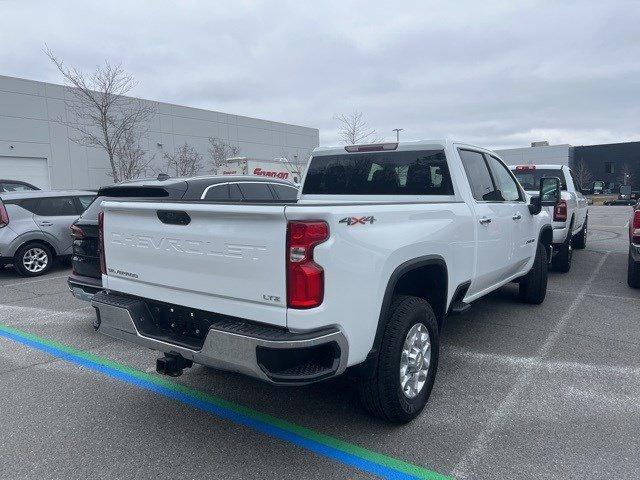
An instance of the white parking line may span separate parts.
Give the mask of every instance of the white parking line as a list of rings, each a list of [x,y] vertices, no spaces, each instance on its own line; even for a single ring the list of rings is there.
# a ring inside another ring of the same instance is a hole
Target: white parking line
[[[601,365],[573,362],[547,361],[538,357],[516,356],[473,351],[468,349],[454,346],[454,347],[443,348],[443,353],[476,362],[481,362],[494,365],[509,366],[516,368],[524,367],[529,368],[536,368],[553,373],[557,372],[602,375],[608,375],[627,378],[632,377],[640,377],[640,367],[636,367],[617,365]]]
[[[36,283],[45,281],[53,279],[63,278],[67,278],[69,274],[65,274],[65,275],[54,276],[50,276],[38,279],[25,281],[21,282],[17,282],[4,284],[0,284],[0,287],[8,287],[29,284]]]
[[[476,439],[465,452],[452,472],[454,477],[460,479],[466,479],[477,465],[479,461],[485,457],[491,438],[516,405],[519,397],[531,380],[535,369],[525,368],[518,377],[509,392],[498,406],[494,413]],[[610,254],[608,251],[600,260],[565,313],[559,320],[554,329],[549,334],[544,342],[539,348],[536,355],[531,360],[532,364],[541,363],[555,345],[567,324],[584,299],[590,287]]]

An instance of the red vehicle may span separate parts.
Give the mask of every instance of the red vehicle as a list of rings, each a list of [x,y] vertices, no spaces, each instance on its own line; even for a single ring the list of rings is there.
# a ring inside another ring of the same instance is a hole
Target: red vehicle
[[[633,215],[629,223],[629,240],[630,242],[628,260],[628,271],[627,282],[630,287],[635,288],[640,288],[640,202],[634,206]]]

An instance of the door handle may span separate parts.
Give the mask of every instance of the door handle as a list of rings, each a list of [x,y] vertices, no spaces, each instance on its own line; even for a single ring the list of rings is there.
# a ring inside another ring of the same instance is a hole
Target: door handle
[[[520,213],[518,213],[514,215],[513,214],[512,219],[515,221],[520,220],[522,217]]]
[[[491,219],[486,217],[482,217],[484,218],[479,219],[479,223],[483,225],[487,225],[487,224],[491,223]]]
[[[53,223],[48,221],[41,221],[40,224],[42,226],[48,227],[49,226],[53,226]]]

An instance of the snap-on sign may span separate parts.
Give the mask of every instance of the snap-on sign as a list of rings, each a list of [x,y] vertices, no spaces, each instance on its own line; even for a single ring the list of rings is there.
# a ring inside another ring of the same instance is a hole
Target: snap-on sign
[[[281,179],[287,179],[290,173],[286,172],[280,172],[263,170],[259,167],[254,169],[253,174],[259,176],[263,176]]]

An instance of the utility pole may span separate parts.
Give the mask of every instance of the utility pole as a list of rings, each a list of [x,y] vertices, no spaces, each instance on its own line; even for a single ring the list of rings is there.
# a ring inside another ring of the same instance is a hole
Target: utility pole
[[[392,130],[396,132],[396,137],[398,143],[399,141],[399,132],[404,130],[402,129],[404,128],[396,128]]]

